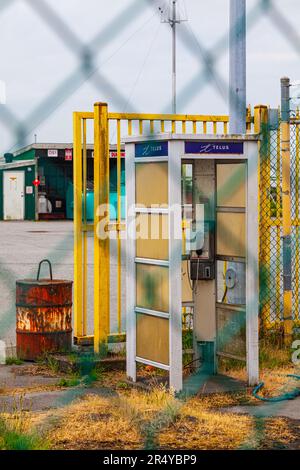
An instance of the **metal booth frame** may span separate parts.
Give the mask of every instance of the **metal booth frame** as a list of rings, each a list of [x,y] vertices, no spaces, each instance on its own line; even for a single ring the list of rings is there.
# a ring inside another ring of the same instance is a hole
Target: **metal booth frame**
[[[182,222],[181,212],[169,210],[174,205],[181,205],[181,160],[190,160],[202,158],[216,161],[231,160],[237,159],[235,155],[211,154],[185,154],[184,142],[212,140],[212,136],[180,134],[156,135],[153,139],[138,137],[126,139],[127,227],[126,297],[127,341],[127,375],[136,382],[136,364],[140,362],[169,371],[170,387],[178,391],[182,390],[182,307],[181,288],[182,284],[181,273],[182,249],[182,240],[169,236],[169,261],[136,258],[136,240],[132,232],[132,227],[136,216],[139,212],[167,214],[169,218],[169,233],[181,233]],[[228,136],[213,136],[213,142],[243,142],[243,154],[239,156],[239,160],[245,161],[247,167],[246,192],[246,350],[248,381],[249,385],[256,385],[259,379],[258,332],[259,304],[259,216],[258,181],[259,169],[258,136]],[[140,263],[162,266],[167,266],[169,270],[169,312],[167,313],[138,308],[136,304],[136,266]],[[141,209],[136,206],[135,194],[136,188],[135,179],[136,163],[168,162],[168,208],[146,209]],[[136,334],[138,313],[169,319],[169,364],[167,365],[139,357],[136,352],[137,339]],[[157,145],[162,142],[168,141],[168,155],[147,157],[135,157],[135,145],[139,143],[151,143],[152,140]]]

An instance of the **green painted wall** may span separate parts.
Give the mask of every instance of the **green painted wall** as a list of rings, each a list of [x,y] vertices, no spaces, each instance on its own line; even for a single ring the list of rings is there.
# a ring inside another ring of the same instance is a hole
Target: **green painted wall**
[[[35,155],[35,149],[31,149],[19,155],[15,156],[14,155],[13,161],[31,160],[32,158],[34,161]]]

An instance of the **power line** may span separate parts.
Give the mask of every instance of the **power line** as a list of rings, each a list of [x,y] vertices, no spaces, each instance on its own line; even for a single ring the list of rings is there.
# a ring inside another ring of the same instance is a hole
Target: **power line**
[[[124,109],[124,113],[126,110],[131,100],[137,85],[145,68],[147,62],[152,50],[154,44],[159,32],[160,25],[159,23],[157,28],[158,29],[156,29],[153,37],[146,55],[141,67],[138,73],[132,88],[129,94],[129,96],[128,100],[125,105]]]

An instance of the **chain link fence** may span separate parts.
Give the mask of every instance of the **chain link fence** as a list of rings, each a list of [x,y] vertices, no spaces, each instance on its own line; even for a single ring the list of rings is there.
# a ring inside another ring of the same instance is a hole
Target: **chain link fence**
[[[279,331],[282,325],[283,317],[283,245],[282,238],[283,234],[282,183],[282,162],[280,120],[280,110],[269,110],[269,117],[268,122],[262,132],[263,138],[261,145],[260,190],[260,297],[262,326],[267,330]],[[299,310],[299,271],[300,267],[299,260],[299,164],[299,125],[296,120],[292,118],[290,128],[290,160],[291,188],[290,195],[292,227],[292,287],[293,297],[292,308],[294,324],[298,326],[300,321]],[[274,124],[270,124],[270,112],[273,116],[277,115]]]

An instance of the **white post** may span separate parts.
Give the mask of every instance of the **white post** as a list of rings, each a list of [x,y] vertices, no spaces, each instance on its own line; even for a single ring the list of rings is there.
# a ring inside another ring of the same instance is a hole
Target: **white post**
[[[128,144],[126,147],[126,190],[127,194],[126,203],[127,204],[126,211],[126,237],[127,235],[126,244],[126,351],[127,373],[128,378],[135,382],[136,380],[136,319],[135,306],[136,302],[135,295],[136,276],[135,271],[135,239],[133,227],[135,227],[135,215],[134,211],[135,203],[135,165],[134,161],[135,151],[135,144]]]
[[[247,248],[246,260],[247,264],[246,273],[246,324],[247,362],[248,384],[250,386],[258,385],[259,377],[259,284],[259,271],[258,254],[259,250],[258,239],[259,235],[258,214],[258,156],[257,143],[253,144],[249,142],[243,145],[247,145],[248,162],[247,175]]]
[[[234,134],[246,134],[246,0],[230,0],[230,67],[229,88],[230,132]]]
[[[181,197],[181,158],[184,153],[184,143],[177,141],[169,141],[169,292],[170,330],[169,334],[170,342],[170,387],[176,391],[181,391],[183,383],[182,354],[182,295],[181,291],[182,287],[181,273],[182,253],[182,241],[181,236],[182,232]]]

